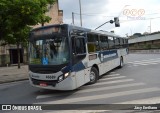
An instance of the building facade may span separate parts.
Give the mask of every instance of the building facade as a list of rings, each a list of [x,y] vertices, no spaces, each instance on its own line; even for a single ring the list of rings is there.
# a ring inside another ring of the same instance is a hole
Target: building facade
[[[16,45],[2,45],[2,43],[4,42],[0,41],[0,66],[6,66],[14,64],[17,64],[18,63],[17,54],[18,56],[17,51]],[[50,17],[51,17],[51,21],[49,23],[45,23],[44,25],[59,24],[63,23],[63,11],[61,10],[59,10],[59,5],[58,0],[56,0],[56,2],[52,5],[48,5],[48,12],[45,14]],[[28,59],[27,61],[27,50],[25,48],[21,47],[20,48],[20,62],[23,63],[27,63]],[[31,26],[34,28],[40,27],[42,25],[40,24],[39,24],[35,26]]]

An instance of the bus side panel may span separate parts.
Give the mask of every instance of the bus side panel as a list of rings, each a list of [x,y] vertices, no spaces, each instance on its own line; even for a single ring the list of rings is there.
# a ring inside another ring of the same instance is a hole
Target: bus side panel
[[[73,70],[75,73],[75,78],[76,86],[77,88],[89,82],[90,80],[90,67],[88,67],[88,63],[89,65],[88,60],[88,55],[86,55],[85,59],[84,59],[75,65]]]
[[[104,73],[109,72],[107,71],[111,70],[112,67],[111,66],[112,62],[111,64],[112,61],[107,61],[109,62],[104,62],[103,65],[104,69]]]
[[[85,77],[84,75],[85,79],[85,83],[88,83],[90,80],[90,72],[91,68],[90,67],[84,70],[85,72]]]
[[[91,67],[95,64],[98,66],[99,70],[99,74],[100,76],[103,72],[103,64],[102,66],[99,56],[98,58],[98,54],[100,53],[93,53],[95,54],[89,54],[89,56],[92,55],[91,56],[96,54],[97,56],[96,58],[92,59],[91,58],[88,62],[88,67],[93,68]]]
[[[99,69],[99,74],[100,76],[105,73],[105,70],[106,66],[105,68],[103,63],[101,63],[98,65]]]
[[[82,70],[77,72],[76,73],[76,77],[75,75],[76,81],[76,87],[78,87],[82,86],[85,82],[85,77],[84,72],[86,71]]]
[[[123,63],[127,63],[127,53],[128,55],[127,50],[125,47],[124,49],[119,49],[118,52],[119,59],[122,55],[123,59]],[[120,59],[118,60],[120,61]],[[120,64],[120,62],[118,63]]]
[[[124,55],[123,57],[123,61],[126,65],[127,61],[127,55]]]
[[[72,76],[68,77],[64,80],[56,85],[55,89],[62,90],[71,90],[76,89],[75,78],[75,77],[71,75]]]

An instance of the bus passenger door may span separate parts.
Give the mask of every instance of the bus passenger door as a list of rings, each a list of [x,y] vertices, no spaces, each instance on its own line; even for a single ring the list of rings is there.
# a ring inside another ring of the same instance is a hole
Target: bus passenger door
[[[76,73],[75,79],[76,77],[76,83],[77,87],[82,86],[84,83],[85,85],[85,68],[86,68],[85,64],[86,52],[85,37],[81,36],[76,36],[78,37],[74,37],[74,41],[72,41],[72,45],[73,57],[73,66]]]

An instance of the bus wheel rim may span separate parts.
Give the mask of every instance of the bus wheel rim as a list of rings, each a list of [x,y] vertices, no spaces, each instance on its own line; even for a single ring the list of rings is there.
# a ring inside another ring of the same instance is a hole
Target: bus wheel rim
[[[90,80],[93,81],[95,80],[95,76],[96,76],[94,72],[92,71],[90,74]]]

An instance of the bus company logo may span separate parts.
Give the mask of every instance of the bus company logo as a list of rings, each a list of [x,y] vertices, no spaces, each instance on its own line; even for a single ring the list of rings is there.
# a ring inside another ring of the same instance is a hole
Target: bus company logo
[[[145,17],[143,17],[145,13],[145,10],[143,9],[136,9],[132,8],[134,9],[124,9],[123,11],[123,15],[127,16],[127,19],[140,20],[145,20]]]

